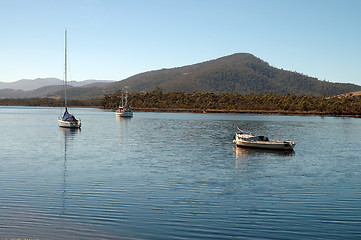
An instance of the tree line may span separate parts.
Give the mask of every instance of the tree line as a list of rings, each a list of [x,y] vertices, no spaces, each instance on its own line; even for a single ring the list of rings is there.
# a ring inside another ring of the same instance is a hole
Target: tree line
[[[361,114],[361,96],[335,97],[300,95],[293,95],[289,94],[285,95],[271,94],[249,94],[245,95],[234,93],[221,93],[223,94],[193,92],[194,93],[174,92],[168,92],[164,93],[159,87],[150,92],[142,93],[137,92],[128,94],[128,101],[131,106],[136,109],[148,109],[177,110],[177,109],[192,110],[196,109],[205,111],[210,110],[222,110],[231,112],[235,111],[252,110],[297,113],[341,115],[357,115]],[[103,108],[113,109],[118,108],[122,92],[118,91],[113,94],[105,94],[100,103]]]
[[[156,88],[150,92],[136,92],[128,94],[128,102],[132,108],[136,110],[173,111],[183,110],[184,111],[215,111],[231,112],[254,111],[284,113],[295,113],[327,115],[361,115],[361,96],[333,97],[302,95],[296,95],[288,94],[284,95],[272,94],[248,94],[244,95],[236,93],[224,93],[220,94],[195,92],[191,93],[179,92],[163,92],[161,88]],[[121,100],[122,91],[119,90],[112,94],[105,94],[102,98],[82,99],[72,99],[68,100],[68,105],[72,107],[97,107],[107,109],[117,109]],[[64,100],[52,98],[29,98],[27,99],[0,99],[0,105],[15,106],[36,106],[59,107],[64,106]]]
[[[0,99],[0,105],[7,106],[34,106],[55,107],[60,107],[64,106],[64,99],[56,98],[42,97],[40,98],[10,98]],[[68,104],[68,106],[79,107],[101,107],[100,102],[100,98],[91,98],[89,99],[71,99],[67,100]]]

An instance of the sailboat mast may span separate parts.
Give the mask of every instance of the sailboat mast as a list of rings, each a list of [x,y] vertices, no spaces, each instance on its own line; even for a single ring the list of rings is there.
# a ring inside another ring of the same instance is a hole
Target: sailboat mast
[[[65,64],[64,68],[65,66],[64,79],[64,86],[65,96],[64,94],[65,102],[65,107],[67,110],[67,29],[65,32]]]
[[[122,90],[121,101],[121,106],[124,107],[124,101],[123,103],[124,97],[123,92]]]
[[[125,104],[127,107],[127,102],[128,92],[126,90],[125,100]]]

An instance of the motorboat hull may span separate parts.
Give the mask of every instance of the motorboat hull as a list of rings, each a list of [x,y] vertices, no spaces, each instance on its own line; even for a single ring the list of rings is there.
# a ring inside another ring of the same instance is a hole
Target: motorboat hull
[[[295,147],[296,143],[292,141],[285,141],[269,140],[263,136],[252,135],[237,133],[239,134],[236,134],[233,142],[236,143],[237,146],[247,148],[248,148],[268,149],[273,150],[291,150]],[[258,140],[260,139],[266,139],[264,140]]]
[[[237,146],[241,147],[252,148],[268,149],[275,150],[292,150],[294,147],[296,145],[291,143],[293,142],[289,141],[284,141],[280,142],[276,141],[270,141],[266,143],[267,142],[260,141],[256,141],[252,142],[236,140],[235,142]]]
[[[116,114],[117,117],[133,117],[133,112],[130,110],[131,111],[117,110],[115,114]]]

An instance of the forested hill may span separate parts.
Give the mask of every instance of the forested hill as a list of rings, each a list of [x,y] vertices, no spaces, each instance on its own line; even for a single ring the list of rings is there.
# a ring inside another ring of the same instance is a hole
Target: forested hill
[[[126,87],[130,92],[149,91],[159,86],[164,92],[177,91],[182,91],[187,93],[196,91],[201,92],[206,92],[221,93],[225,92],[247,94],[251,93],[292,94],[323,95],[330,96],[348,92],[361,91],[361,86],[352,84],[338,83],[333,83],[320,80],[294,72],[282,70],[271,66],[264,61],[248,53],[238,53],[232,55],[205,62],[187,66],[169,69],[165,69],[141,73],[121,81],[110,84],[105,88],[116,89],[120,89]]]

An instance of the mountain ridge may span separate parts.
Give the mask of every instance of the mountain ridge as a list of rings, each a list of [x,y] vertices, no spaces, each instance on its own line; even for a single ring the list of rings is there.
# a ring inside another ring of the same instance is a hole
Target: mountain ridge
[[[173,68],[167,68],[140,73],[123,80],[115,81],[90,80],[86,84],[79,87],[70,87],[68,93],[68,98],[91,98],[104,96],[104,94],[111,94],[118,90],[126,89],[130,92],[148,92],[158,88],[165,92],[183,92],[187,93],[196,92],[211,92],[219,94],[227,92],[231,93],[248,94],[254,93],[259,94],[281,94],[279,95],[292,94],[299,95],[332,96],[352,92],[361,91],[361,86],[355,84],[345,83],[336,83],[325,81],[321,81],[316,78],[307,76],[299,73],[276,68],[270,65],[265,61],[249,53],[237,53],[230,55],[199,63]],[[0,98],[5,98],[4,91],[11,99],[11,94],[26,97],[39,97],[43,96],[52,97],[63,97],[63,89],[48,86],[44,89],[35,89],[25,92],[2,89],[0,84]],[[62,86],[62,80],[52,78],[50,79],[60,81]]]
[[[0,90],[3,89],[10,89],[17,90],[30,91],[43,87],[54,85],[63,85],[63,80],[57,78],[53,78],[49,77],[49,78],[24,79],[23,79],[13,82],[0,82]],[[80,87],[85,85],[94,84],[94,85],[115,82],[112,80],[100,80],[88,79],[90,80],[76,81],[70,81],[69,80],[68,85],[76,87]]]
[[[148,91],[153,88],[158,87],[166,92],[175,91],[191,92],[195,91],[220,93],[227,92],[245,94],[255,93],[268,94],[292,94],[325,95],[329,96],[352,91],[361,91],[361,86],[347,83],[334,83],[323,81],[298,73],[276,68],[271,66],[266,62],[249,53],[237,53],[231,55],[187,66],[151,71],[135,75],[124,80],[112,83],[106,86],[106,88],[122,89],[125,88],[129,91]]]

